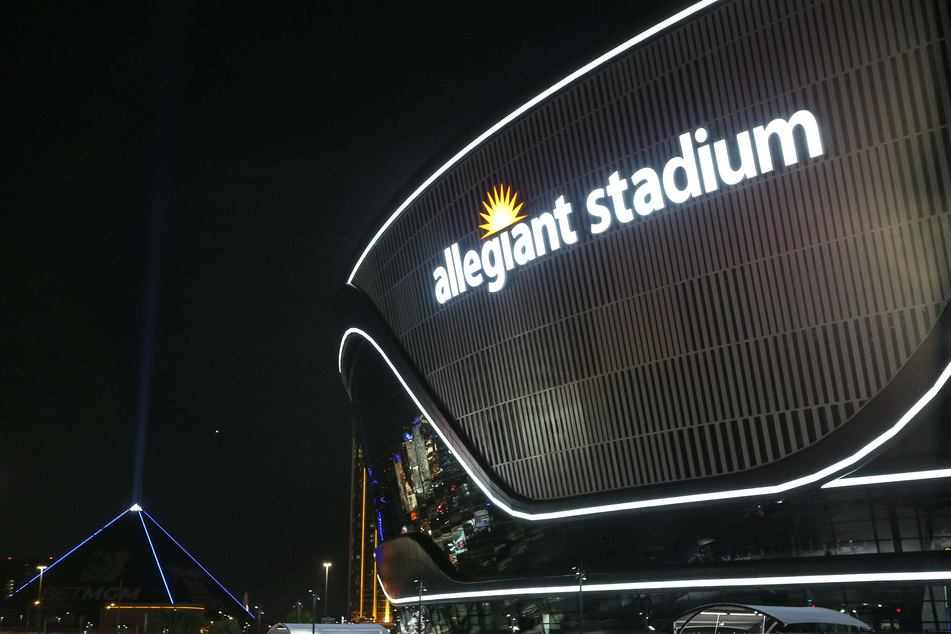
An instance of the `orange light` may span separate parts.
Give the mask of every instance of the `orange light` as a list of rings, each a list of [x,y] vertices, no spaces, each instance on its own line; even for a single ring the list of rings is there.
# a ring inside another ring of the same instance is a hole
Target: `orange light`
[[[493,192],[487,192],[488,202],[483,201],[483,205],[488,213],[479,213],[487,223],[478,226],[487,232],[482,236],[482,240],[526,217],[517,215],[524,203],[516,203],[518,192],[512,195],[510,186],[507,190],[500,191],[500,188],[493,187]]]

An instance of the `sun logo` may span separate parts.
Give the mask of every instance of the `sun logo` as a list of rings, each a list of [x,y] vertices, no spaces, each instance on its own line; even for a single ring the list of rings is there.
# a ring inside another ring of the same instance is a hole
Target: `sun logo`
[[[487,213],[479,213],[486,222],[478,227],[487,230],[482,239],[500,231],[526,217],[517,215],[524,203],[519,202],[516,207],[517,191],[513,196],[510,187],[505,191],[499,191],[503,186],[493,187],[493,192],[487,192],[488,201],[482,201]]]

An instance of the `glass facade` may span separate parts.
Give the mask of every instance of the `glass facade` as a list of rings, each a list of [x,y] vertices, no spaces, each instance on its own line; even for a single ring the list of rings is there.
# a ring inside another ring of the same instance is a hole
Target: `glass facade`
[[[379,496],[384,537],[412,532],[426,534],[444,551],[454,567],[466,569],[471,555],[468,545],[490,530],[491,520],[486,496],[466,475],[449,450],[441,441],[428,421],[420,415],[405,425],[401,442],[381,464],[376,465],[374,481]]]

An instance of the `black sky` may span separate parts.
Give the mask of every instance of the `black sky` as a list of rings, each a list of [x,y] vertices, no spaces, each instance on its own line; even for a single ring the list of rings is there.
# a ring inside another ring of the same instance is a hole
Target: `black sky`
[[[335,369],[340,322],[333,300],[365,240],[386,213],[434,167],[490,124],[569,71],[676,9],[670,4],[613,0],[570,2],[456,2],[134,3],[24,3],[1,10],[2,81],[0,88],[0,206],[0,555],[25,557],[60,556],[132,503],[137,421],[150,280],[155,278],[154,349],[148,393],[142,505],[232,591],[283,617],[311,583],[322,561],[332,561],[329,612],[345,614],[350,472],[351,410]]]

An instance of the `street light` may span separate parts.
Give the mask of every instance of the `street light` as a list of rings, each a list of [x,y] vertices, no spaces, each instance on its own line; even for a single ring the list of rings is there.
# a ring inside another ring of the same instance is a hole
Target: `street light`
[[[328,590],[329,574],[329,570],[333,563],[325,562],[322,564],[325,569],[325,591],[323,599],[324,605],[324,616],[327,617],[328,603]]]
[[[312,594],[312,634],[316,634],[316,605],[318,598],[317,588],[315,587],[314,589],[307,591]]]
[[[580,627],[580,634],[584,634],[584,619],[583,596],[583,584],[586,579],[586,569],[584,563],[582,563],[573,568],[574,572],[579,584],[579,605]]]
[[[39,575],[38,598],[36,604],[37,608],[36,623],[39,627],[40,620],[41,608],[42,594],[43,574],[47,566],[43,565],[40,565],[36,567],[39,571]]]

